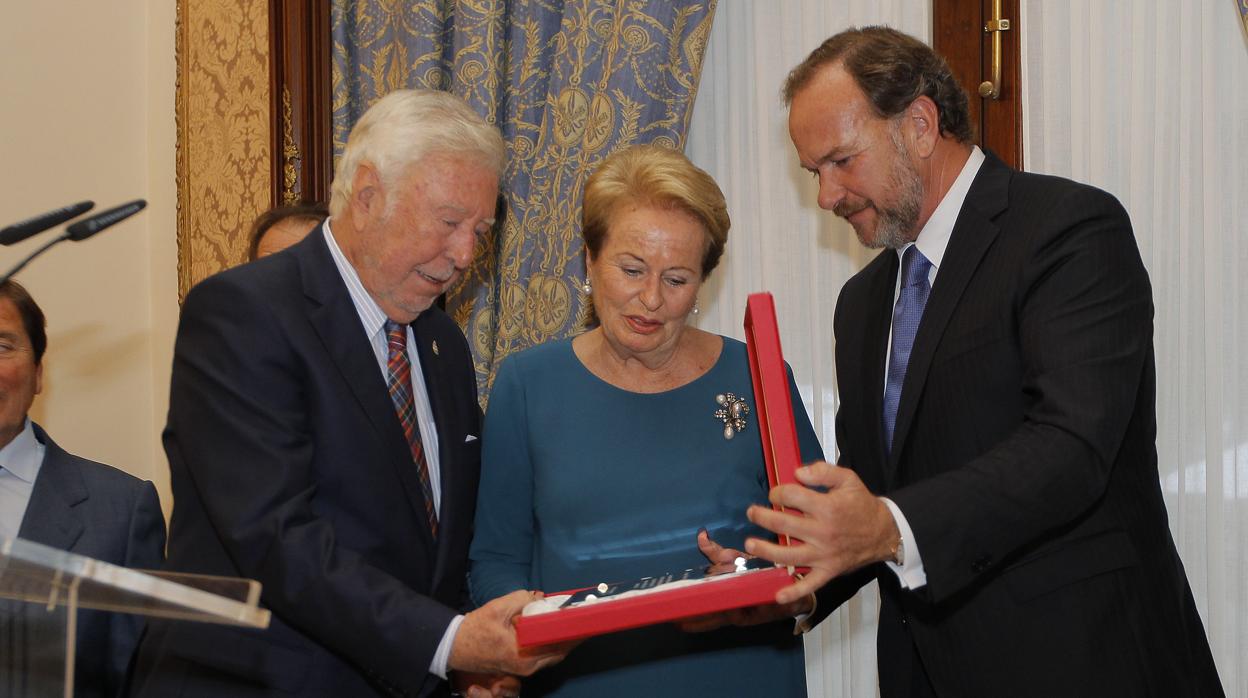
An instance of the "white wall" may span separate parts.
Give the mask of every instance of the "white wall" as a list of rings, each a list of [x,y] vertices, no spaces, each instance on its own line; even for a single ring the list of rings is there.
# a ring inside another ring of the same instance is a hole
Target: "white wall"
[[[168,510],[167,466],[158,440],[167,404],[169,370],[177,312],[175,214],[174,0],[51,0],[5,3],[0,32],[0,226],[77,200],[95,200],[96,212],[139,197],[148,200],[147,210],[88,241],[60,243],[15,277],[31,292],[48,317],[49,348],[44,360],[44,393],[36,399],[32,414],[65,449],[156,481]],[[0,251],[0,269],[5,270],[56,234],[51,232]]]

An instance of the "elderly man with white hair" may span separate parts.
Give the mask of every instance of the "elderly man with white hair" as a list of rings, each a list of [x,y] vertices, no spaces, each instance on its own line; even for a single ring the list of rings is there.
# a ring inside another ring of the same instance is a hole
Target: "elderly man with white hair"
[[[465,570],[479,474],[480,418],[472,360],[460,329],[433,303],[470,265],[476,240],[493,226],[505,150],[500,134],[458,98],[435,91],[397,91],[377,102],[354,127],[334,179],[330,219],[293,248],[208,278],[190,292],[183,308],[175,352],[169,417],[164,437],[175,497],[167,570],[254,578],[263,584],[262,603],[273,611],[272,625],[264,632],[187,623],[153,623],[141,647],[131,692],[145,696],[306,696],[441,695],[449,692],[448,675],[504,695],[515,690],[515,681],[487,676],[526,675],[562,657],[558,654],[521,654],[510,621],[534,595],[521,590],[465,614]]]

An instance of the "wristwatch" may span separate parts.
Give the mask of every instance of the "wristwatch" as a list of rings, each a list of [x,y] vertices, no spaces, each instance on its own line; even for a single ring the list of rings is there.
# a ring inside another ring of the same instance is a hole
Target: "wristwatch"
[[[905,538],[899,534],[898,541],[894,547],[892,560],[898,567],[904,567],[906,558],[905,553]]]

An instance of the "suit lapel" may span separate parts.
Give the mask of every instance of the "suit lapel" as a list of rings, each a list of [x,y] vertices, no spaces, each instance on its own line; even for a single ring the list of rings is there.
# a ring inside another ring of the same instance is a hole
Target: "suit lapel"
[[[868,432],[865,442],[874,445],[870,452],[873,469],[887,480],[888,470],[884,467],[885,461],[884,433],[882,424],[885,369],[892,318],[892,298],[899,266],[896,254],[890,251],[878,256],[869,268],[868,286],[865,297],[871,301],[866,310],[864,329],[863,358],[858,364],[866,367],[863,386],[865,394],[862,398],[870,417],[865,420]]]
[[[438,548],[434,576],[434,589],[439,587],[443,571],[447,569],[448,541],[453,540],[460,524],[458,517],[454,516],[454,503],[461,487],[455,461],[458,443],[456,437],[462,440],[463,435],[454,430],[453,401],[448,392],[440,350],[434,352],[434,347],[439,339],[438,334],[428,322],[421,321],[429,316],[423,313],[412,325],[423,377],[438,437],[438,468],[440,484],[440,502]]]
[[[900,398],[895,429],[894,445],[889,462],[890,475],[895,473],[936,349],[953,313],[983,257],[999,233],[999,229],[994,220],[1008,206],[1008,189],[1011,172],[1000,160],[989,154],[977,174],[957,218],[934,285],[931,291],[915,340]]]
[[[89,494],[81,475],[69,460],[68,454],[55,444],[38,425],[34,425],[36,436],[46,447],[44,459],[34,484],[28,506],[19,530],[19,537],[62,550],[70,551],[85,530],[85,524],[75,507],[88,499]]]
[[[402,484],[418,521],[425,522],[424,498],[409,447],[372,348],[362,330],[359,316],[319,229],[308,238],[314,238],[298,245],[296,255],[300,263],[309,320],[357,403],[372,425]],[[433,545],[432,533],[426,525],[421,525],[422,538],[428,547]]]

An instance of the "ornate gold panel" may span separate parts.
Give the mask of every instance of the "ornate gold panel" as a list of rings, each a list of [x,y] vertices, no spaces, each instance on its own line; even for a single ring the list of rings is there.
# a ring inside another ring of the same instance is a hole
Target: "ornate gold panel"
[[[177,0],[177,75],[176,98],[177,138],[178,275],[180,299],[197,281],[244,260],[247,246],[245,236],[252,219],[269,206],[271,186],[270,131],[269,20],[267,0]]]

